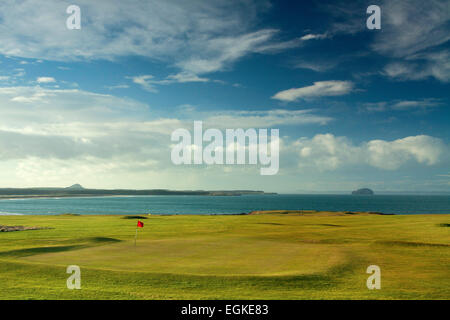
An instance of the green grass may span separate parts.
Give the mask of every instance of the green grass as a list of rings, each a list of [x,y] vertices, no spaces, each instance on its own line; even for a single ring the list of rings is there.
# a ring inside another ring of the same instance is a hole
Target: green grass
[[[49,229],[0,233],[0,299],[450,299],[450,244],[449,215],[424,215],[392,216],[349,214],[265,214],[230,216],[147,216],[144,229],[139,229],[137,247],[134,246],[136,220],[117,216],[0,216],[0,225],[49,227]],[[66,287],[67,265],[80,265],[82,290],[68,290]],[[381,290],[368,290],[366,286],[366,267],[377,264],[381,269]]]

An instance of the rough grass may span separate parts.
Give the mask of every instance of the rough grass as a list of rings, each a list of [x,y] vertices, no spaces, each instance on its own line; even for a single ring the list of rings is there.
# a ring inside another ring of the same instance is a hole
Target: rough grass
[[[301,213],[272,212],[268,214],[229,216],[148,216],[144,229],[138,229],[138,246],[134,247],[135,221],[118,216],[0,216],[0,225],[42,226],[52,229],[0,233],[0,299],[450,299],[450,232],[441,226],[448,222],[448,215],[427,215],[387,216],[372,214],[319,213],[315,212]],[[67,265],[80,265],[82,277],[82,290],[70,290],[66,289]],[[368,290],[366,268],[374,264],[381,267],[382,290]]]

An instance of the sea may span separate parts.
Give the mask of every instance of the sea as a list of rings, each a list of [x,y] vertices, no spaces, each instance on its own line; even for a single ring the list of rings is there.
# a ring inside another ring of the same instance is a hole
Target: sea
[[[390,214],[450,214],[450,195],[374,195],[370,196],[358,195],[315,195],[261,194],[259,195],[224,196],[180,196],[176,195],[162,196],[119,196],[97,197],[51,198],[5,199],[0,200],[0,215],[57,215],[61,214],[104,215],[126,215],[159,214],[178,215],[187,214],[204,215],[227,214],[241,214],[259,210],[301,210],[378,212]]]

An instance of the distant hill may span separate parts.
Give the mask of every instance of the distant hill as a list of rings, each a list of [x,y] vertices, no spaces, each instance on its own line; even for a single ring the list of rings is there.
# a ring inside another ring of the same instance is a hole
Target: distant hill
[[[352,195],[372,195],[374,194],[373,190],[372,190],[368,188],[362,188],[354,191],[352,191]]]
[[[64,188],[66,189],[69,190],[82,190],[86,189],[79,184],[75,184],[69,187]]]

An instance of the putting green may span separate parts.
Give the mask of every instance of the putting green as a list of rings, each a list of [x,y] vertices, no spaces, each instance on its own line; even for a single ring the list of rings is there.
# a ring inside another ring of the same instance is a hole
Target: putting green
[[[82,267],[90,267],[113,270],[182,274],[209,275],[281,275],[310,274],[323,272],[332,267],[345,262],[345,255],[339,247],[331,245],[322,244],[319,251],[316,244],[290,243],[257,239],[245,239],[233,237],[223,237],[219,240],[213,237],[207,238],[202,237],[198,239],[187,239],[139,240],[137,246],[131,241],[89,248],[52,253],[39,254],[24,258],[28,261],[60,265],[76,264]]]

